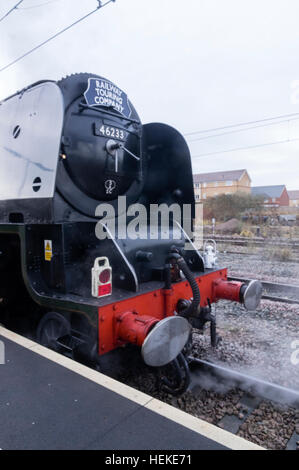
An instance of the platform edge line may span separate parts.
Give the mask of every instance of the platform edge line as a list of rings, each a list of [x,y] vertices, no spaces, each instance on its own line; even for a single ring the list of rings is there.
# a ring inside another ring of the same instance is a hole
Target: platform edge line
[[[12,341],[27,349],[56,363],[102,386],[107,389],[140,405],[145,408],[158,414],[205,437],[214,441],[232,450],[265,450],[264,448],[222,429],[215,426],[161,401],[107,376],[56,352],[44,347],[1,326],[0,327],[0,336]]]
[[[265,449],[239,436],[233,434],[214,425],[189,414],[175,407],[156,399],[152,399],[145,407],[181,425],[226,447],[233,450],[265,450]]]

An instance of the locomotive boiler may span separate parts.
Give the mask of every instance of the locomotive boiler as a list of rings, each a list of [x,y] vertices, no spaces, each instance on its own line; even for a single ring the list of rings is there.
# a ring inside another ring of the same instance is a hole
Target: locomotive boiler
[[[193,244],[192,237],[184,228],[194,217],[195,207],[191,163],[189,149],[182,135],[172,127],[159,123],[143,124],[126,93],[109,80],[95,74],[75,74],[58,81],[40,81],[0,102],[0,315],[13,317],[18,310],[18,319],[34,314],[36,321],[36,338],[43,345],[70,355],[100,368],[105,359],[115,352],[122,354],[128,345],[141,352],[144,362],[153,368],[171,364],[178,372],[179,379],[172,388],[177,391],[185,389],[188,384],[188,352],[192,346],[191,328],[201,328],[210,321],[212,345],[217,343],[215,320],[211,311],[212,303],[225,299],[244,303],[245,307],[255,309],[261,297],[261,285],[253,280],[249,285],[228,281],[226,267],[207,268],[200,253]],[[173,206],[181,216],[173,216]],[[163,221],[163,209],[169,217]]]

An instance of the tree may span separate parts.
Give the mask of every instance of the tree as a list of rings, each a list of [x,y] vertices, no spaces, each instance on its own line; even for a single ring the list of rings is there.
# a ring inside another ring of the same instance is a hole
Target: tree
[[[217,220],[221,220],[225,221],[234,217],[236,218],[240,217],[241,213],[247,210],[253,209],[256,211],[260,211],[262,207],[263,203],[263,197],[249,194],[244,192],[238,192],[231,194],[222,194],[212,197],[208,198],[204,203],[203,207],[204,211],[204,218],[207,219],[216,218]]]

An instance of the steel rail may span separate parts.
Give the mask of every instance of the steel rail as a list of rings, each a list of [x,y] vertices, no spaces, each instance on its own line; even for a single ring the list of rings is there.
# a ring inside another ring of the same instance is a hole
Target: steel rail
[[[294,407],[299,407],[299,391],[275,384],[256,377],[251,376],[223,366],[190,356],[189,358],[188,358],[191,372],[197,369],[214,376],[220,380],[226,379],[224,380],[233,386],[237,386],[244,391],[254,393],[263,398],[276,402]]]
[[[298,241],[290,242],[271,240],[259,240],[252,238],[253,239],[235,238],[226,238],[212,235],[210,236],[205,236],[204,241],[209,240],[207,239],[213,238],[217,243],[221,244],[228,244],[240,246],[247,246],[248,244],[261,247],[285,247],[289,248],[298,249],[299,245]]]

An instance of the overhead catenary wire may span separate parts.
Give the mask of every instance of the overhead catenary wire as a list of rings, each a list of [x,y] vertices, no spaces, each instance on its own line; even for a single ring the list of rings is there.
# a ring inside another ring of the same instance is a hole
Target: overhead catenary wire
[[[299,120],[299,114],[298,117],[295,117],[290,119],[286,119],[269,123],[256,125],[257,126],[252,126],[244,128],[239,129],[235,129],[231,131],[221,133],[217,134],[212,134],[207,136],[201,137],[195,139],[189,140],[189,143],[196,142],[200,141],[214,138],[233,134],[238,133],[245,132],[249,130],[260,128],[268,127],[276,125],[286,123],[290,124],[289,123],[293,121]]]
[[[52,36],[46,40],[36,46],[19,57],[8,64],[1,68],[0,69],[0,73],[4,71],[18,62],[30,54],[34,52],[54,39],[65,32],[84,20],[110,3],[117,1],[115,0],[108,0],[104,3],[103,3],[98,0],[98,4],[97,8],[80,18],[73,23],[56,33]]]
[[[192,159],[197,159],[209,157],[215,155],[219,155],[221,154],[252,149],[280,144],[288,143],[292,142],[297,141],[299,140],[299,138],[296,138],[292,139],[285,139],[283,140],[270,142],[262,144],[259,144],[251,146],[247,146],[239,147],[231,149],[223,150],[214,152],[204,153],[198,155],[192,156]]]
[[[16,7],[16,9],[21,10],[25,10],[34,9],[40,7],[45,6],[52,3],[62,1],[60,0],[46,0],[48,1],[34,5],[33,5],[26,7],[20,7],[22,8]]]
[[[8,11],[5,15],[0,18],[0,22],[2,21],[8,16],[15,10],[19,7],[18,6],[25,0],[20,0],[17,4]]]
[[[187,133],[184,134],[185,137],[200,134],[228,129],[238,127],[254,124],[270,121],[273,121],[279,119],[283,119],[290,118],[295,116],[299,116],[299,115],[298,111],[297,113],[293,113],[282,115],[256,120],[244,122],[218,127],[201,130],[191,132]]]
[[[183,135],[190,135],[203,134],[207,132],[218,131],[216,130],[234,129],[230,131],[201,137],[191,140],[188,139],[189,143],[196,142],[213,138],[248,131],[248,130],[260,128],[286,123],[288,124],[288,134],[290,129],[289,126],[290,122],[295,121],[299,119],[299,113],[292,113],[253,121],[242,122],[241,123],[214,128],[199,131]],[[216,151],[206,152],[196,155],[192,155],[192,159],[198,159],[210,157],[228,153],[247,150],[254,149],[281,144],[285,144],[299,140],[299,138],[292,138],[288,137],[288,138],[276,141],[273,141],[261,144],[241,146],[239,147]],[[232,128],[247,126],[255,123],[259,125],[237,129]],[[281,119],[280,122],[276,120]]]

